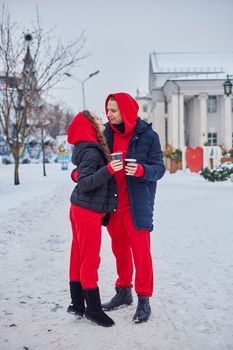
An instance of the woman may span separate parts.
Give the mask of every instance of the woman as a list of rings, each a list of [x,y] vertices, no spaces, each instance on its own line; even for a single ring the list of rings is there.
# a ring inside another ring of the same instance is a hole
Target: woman
[[[117,208],[117,193],[115,181],[112,175],[117,171],[121,170],[123,166],[120,160],[111,161],[111,156],[105,139],[103,135],[104,127],[102,120],[88,111],[84,111],[77,114],[68,128],[68,142],[74,145],[72,157],[72,162],[77,166],[78,172],[78,182],[72,193],[71,198],[70,218],[71,222],[73,235],[70,259],[70,283],[71,303],[68,308],[68,312],[83,316],[100,325],[107,327],[114,325],[114,321],[103,312],[100,299],[98,284],[98,270],[100,262],[101,228],[101,224],[103,216]],[[87,307],[85,310],[84,299],[86,302]]]

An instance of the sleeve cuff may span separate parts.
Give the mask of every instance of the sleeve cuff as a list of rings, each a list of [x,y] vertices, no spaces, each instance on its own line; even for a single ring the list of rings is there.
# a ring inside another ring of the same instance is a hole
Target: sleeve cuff
[[[71,175],[72,180],[77,183],[78,181],[78,169],[76,168],[72,170]]]
[[[140,164],[139,163],[136,171],[134,174],[135,177],[144,177],[144,172],[145,174],[144,167]]]
[[[107,168],[110,174],[114,174],[115,172],[113,168],[111,166],[109,162],[107,165]]]

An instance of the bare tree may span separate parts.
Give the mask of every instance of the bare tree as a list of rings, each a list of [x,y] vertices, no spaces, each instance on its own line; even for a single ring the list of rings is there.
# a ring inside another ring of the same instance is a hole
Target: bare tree
[[[29,131],[29,125],[31,126],[36,118],[36,114],[40,112],[41,104],[44,94],[48,92],[53,86],[65,79],[64,73],[70,71],[77,63],[88,55],[80,55],[85,42],[84,33],[81,34],[79,38],[68,44],[64,45],[58,40],[54,41],[52,35],[54,28],[47,32],[44,31],[40,22],[38,10],[36,12],[36,19],[32,29],[32,34],[28,33],[24,34],[24,41],[22,37],[23,31],[17,23],[12,22],[9,12],[3,4],[0,20],[0,125],[15,161],[14,180],[15,185],[19,184],[19,165],[20,155],[23,149],[25,139]]]

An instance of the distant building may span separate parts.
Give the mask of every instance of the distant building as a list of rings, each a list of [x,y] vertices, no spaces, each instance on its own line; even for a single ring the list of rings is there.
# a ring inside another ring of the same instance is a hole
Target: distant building
[[[233,147],[233,109],[232,96],[227,97],[224,93],[223,84],[226,79],[226,74],[233,74],[233,53],[213,53],[209,54],[201,53],[158,53],[154,52],[150,54],[149,67],[149,95],[152,102],[151,118],[154,127],[160,136],[161,144],[163,148],[169,143],[174,148],[181,148],[184,146],[203,146],[204,144],[217,145],[221,144],[227,151]]]
[[[149,95],[144,93],[140,93],[138,89],[137,92],[137,93],[135,98],[139,106],[139,116],[144,120],[148,122],[152,122],[152,116],[153,104],[152,99]]]

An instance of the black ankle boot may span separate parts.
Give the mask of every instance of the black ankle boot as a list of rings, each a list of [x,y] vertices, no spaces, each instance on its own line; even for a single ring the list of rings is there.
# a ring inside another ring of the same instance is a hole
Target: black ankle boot
[[[151,310],[149,302],[149,297],[145,296],[142,296],[138,295],[138,303],[136,312],[133,318],[133,321],[136,323],[147,322],[151,314]]]
[[[69,313],[83,317],[83,316],[85,309],[84,301],[83,290],[81,284],[81,282],[77,281],[70,281],[70,286],[71,304],[68,306],[67,311]]]
[[[133,301],[132,292],[132,288],[130,287],[127,288],[115,287],[116,291],[116,295],[108,302],[102,304],[102,307],[104,311],[108,311],[119,308],[120,306],[124,306],[131,305]]]
[[[107,315],[103,312],[101,305],[100,295],[99,292],[99,287],[92,289],[85,289],[83,290],[85,299],[86,301],[87,307],[84,314],[85,317],[98,325],[106,327],[110,327],[114,325],[115,324],[113,320]]]

